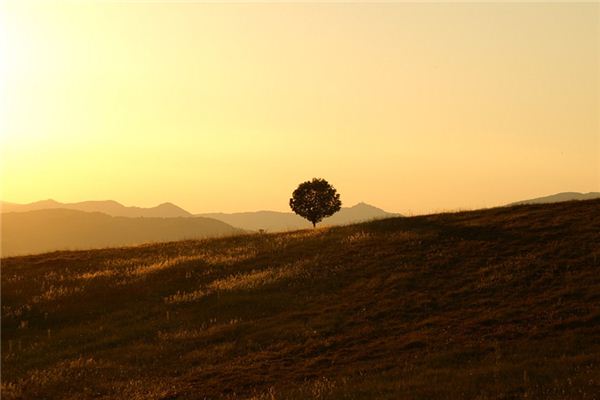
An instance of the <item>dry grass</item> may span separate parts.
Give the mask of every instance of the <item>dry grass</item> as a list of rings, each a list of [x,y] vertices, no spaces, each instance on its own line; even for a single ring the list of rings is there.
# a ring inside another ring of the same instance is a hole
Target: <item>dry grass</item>
[[[294,263],[275,268],[268,268],[261,270],[254,270],[247,273],[240,273],[231,275],[225,278],[212,281],[208,286],[210,291],[222,291],[243,290],[258,289],[263,286],[272,284],[285,279],[290,279],[302,274],[304,268],[308,263],[304,261]]]
[[[176,242],[103,250],[55,253],[2,259],[2,399],[15,399],[331,399],[595,399],[600,391],[600,200],[546,205],[536,205],[383,220],[351,226],[276,234],[249,235],[210,240]]]

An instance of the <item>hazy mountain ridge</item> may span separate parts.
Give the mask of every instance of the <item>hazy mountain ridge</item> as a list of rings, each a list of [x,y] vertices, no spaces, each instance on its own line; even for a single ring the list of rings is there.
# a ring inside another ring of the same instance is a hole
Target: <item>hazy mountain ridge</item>
[[[24,212],[51,209],[67,209],[88,212],[100,212],[112,216],[136,218],[139,217],[155,217],[162,218],[185,217],[192,217],[193,215],[180,207],[168,202],[157,206],[148,208],[133,206],[125,206],[113,200],[97,201],[87,201],[72,203],[61,203],[51,199],[25,204],[21,204],[6,202],[1,203],[1,213],[14,212]]]
[[[222,236],[243,233],[243,231],[216,219],[197,217],[155,218],[151,217],[133,218],[107,215],[103,213],[64,209],[46,209],[24,212],[10,212],[2,214],[1,237],[2,257],[53,251],[63,249],[86,249],[132,245],[150,242],[160,242],[199,238]]]
[[[271,232],[311,228],[311,223],[299,216],[291,212],[259,211],[255,212],[225,213],[208,213],[196,214],[199,216],[218,219],[238,228],[257,231],[261,229]],[[344,207],[337,213],[330,217],[324,219],[318,226],[341,225],[377,219],[396,217],[401,214],[389,213],[379,208],[361,202],[351,207]]]
[[[563,192],[555,194],[526,200],[524,200],[508,204],[508,206],[520,205],[529,204],[544,204],[576,200],[590,200],[600,198],[600,192],[578,193],[580,192]]]
[[[301,217],[291,212],[264,211],[232,213],[207,213],[193,214],[171,203],[164,203],[153,208],[133,207],[127,207],[113,200],[99,201],[88,201],[73,203],[62,203],[52,200],[44,200],[28,204],[20,204],[5,202],[1,202],[1,212],[26,212],[50,209],[67,209],[88,212],[100,212],[110,216],[135,218],[140,217],[157,217],[162,218],[185,217],[199,217],[216,219],[240,229],[257,231],[261,229],[273,232],[308,228],[312,225]],[[379,208],[361,202],[352,207],[343,207],[338,213],[322,221],[321,226],[334,225],[341,225],[389,217],[399,216],[399,214],[389,213]]]

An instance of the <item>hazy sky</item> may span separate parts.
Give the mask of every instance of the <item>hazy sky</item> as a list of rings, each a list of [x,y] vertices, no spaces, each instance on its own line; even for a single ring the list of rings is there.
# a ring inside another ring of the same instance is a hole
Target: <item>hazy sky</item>
[[[27,202],[49,198],[66,201],[114,199],[128,205],[152,206],[169,200],[190,211],[288,210],[288,198],[298,183],[316,176],[326,178],[337,188],[346,207],[362,200],[390,211],[418,213],[450,209],[484,207],[564,191],[600,191],[600,4],[371,3],[273,3],[115,2],[34,4],[15,1],[1,5],[1,198],[8,201]]]

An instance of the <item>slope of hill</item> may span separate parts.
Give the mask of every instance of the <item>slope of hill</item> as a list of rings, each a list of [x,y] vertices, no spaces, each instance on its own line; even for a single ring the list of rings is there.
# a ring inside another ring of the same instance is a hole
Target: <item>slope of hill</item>
[[[542,197],[516,202],[509,204],[509,206],[528,204],[543,204],[560,202],[576,200],[589,200],[596,199],[600,198],[600,192],[579,193],[577,192],[563,192],[556,194]]]
[[[258,212],[224,213],[213,213],[197,214],[199,216],[217,219],[239,228],[247,230],[257,231],[261,229],[271,232],[313,228],[311,223],[296,214],[289,212],[259,211]],[[389,213],[376,207],[363,203],[359,203],[352,207],[344,207],[337,213],[321,222],[319,226],[341,225],[397,216],[397,214]]]
[[[1,234],[1,248],[3,256],[38,253],[63,249],[85,249],[138,244],[148,242],[158,242],[238,234],[242,231],[217,220],[206,218],[138,218],[112,217],[105,214],[62,209],[48,209],[35,211],[6,213],[2,214]]]
[[[80,252],[64,252],[2,259],[2,399],[217,399],[594,399],[600,391],[600,199],[384,220],[349,226],[275,234],[242,236]]]
[[[51,200],[44,200],[27,204],[20,204],[5,202],[1,202],[1,209],[2,213],[13,212],[22,212],[43,210],[50,209],[66,209],[90,212],[100,212],[112,216],[116,216],[136,218],[139,217],[162,218],[189,217],[193,215],[172,203],[164,203],[157,206],[149,208],[137,207],[127,207],[113,200],[99,201],[88,201],[73,203],[62,203]]]

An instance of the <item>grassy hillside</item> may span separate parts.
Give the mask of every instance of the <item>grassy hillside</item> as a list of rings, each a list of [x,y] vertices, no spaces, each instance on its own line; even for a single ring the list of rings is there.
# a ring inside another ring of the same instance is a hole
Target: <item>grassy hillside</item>
[[[522,206],[461,213],[390,219],[350,226],[267,235],[251,235],[200,241],[184,241],[129,248],[54,253],[2,260],[2,398],[121,399],[191,399],[216,398],[289,399],[594,399],[600,392],[600,199],[581,202]]]

